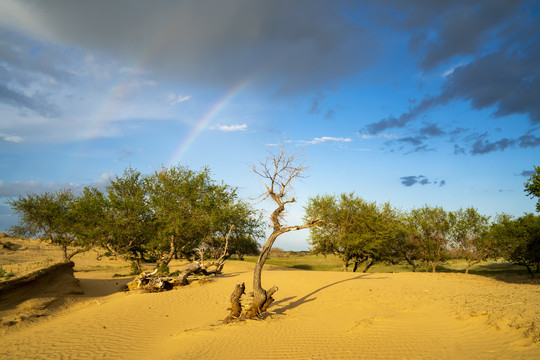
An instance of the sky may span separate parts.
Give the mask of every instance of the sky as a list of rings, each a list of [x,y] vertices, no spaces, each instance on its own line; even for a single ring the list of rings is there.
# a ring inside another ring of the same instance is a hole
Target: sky
[[[273,204],[254,200],[266,188],[249,167],[285,141],[290,152],[304,150],[308,176],[295,184],[294,195],[297,200],[288,210],[287,225],[301,224],[305,204],[311,196],[352,192],[368,201],[385,202],[405,211],[426,205],[442,207],[449,212],[470,206],[491,217],[502,212],[516,216],[535,211],[535,201],[524,194],[524,183],[540,163],[540,1],[515,0],[368,0],[364,1],[274,0],[153,0],[92,0],[0,0],[0,232],[19,222],[5,201],[29,193],[51,192],[67,187],[77,190],[87,185],[105,186],[109,178],[131,167],[147,174],[164,166],[181,165],[196,170],[210,166],[213,178],[238,188],[240,196],[268,215]],[[308,229],[281,236],[274,245],[287,250],[307,250]]]

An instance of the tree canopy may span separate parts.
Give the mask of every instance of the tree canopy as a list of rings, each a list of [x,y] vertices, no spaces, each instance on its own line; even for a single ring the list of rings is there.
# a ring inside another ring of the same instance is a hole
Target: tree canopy
[[[365,271],[376,262],[385,261],[391,261],[394,255],[392,243],[397,235],[397,212],[387,204],[379,206],[374,202],[368,202],[352,193],[337,196],[331,195],[323,195],[310,198],[305,208],[306,219],[317,218],[321,219],[319,226],[311,228],[309,240],[315,253],[326,254],[332,253],[341,257],[344,271],[346,271],[351,260],[354,265],[353,272],[357,269],[360,264],[367,263]]]
[[[540,213],[540,166],[535,166],[535,171],[527,181],[525,184],[525,191],[530,197],[534,198],[534,197],[538,198],[538,200],[536,206],[536,211]]]
[[[106,248],[110,254],[120,256],[132,263],[133,272],[140,272],[142,261],[154,260],[165,270],[173,255],[183,254],[192,257],[194,249],[219,253],[224,246],[224,239],[233,225],[235,230],[229,236],[228,257],[233,252],[241,255],[258,253],[258,239],[263,235],[263,227],[260,215],[247,203],[239,199],[236,189],[213,180],[208,167],[196,172],[180,165],[167,168],[162,168],[149,175],[142,175],[138,170],[127,168],[121,176],[112,177],[105,193],[94,187],[85,187],[77,196],[70,190],[61,190],[54,193],[28,194],[7,202],[19,216],[19,224],[11,229],[16,234],[42,237],[63,248],[66,260],[80,251],[95,246]],[[68,255],[68,248],[76,246],[81,248]]]

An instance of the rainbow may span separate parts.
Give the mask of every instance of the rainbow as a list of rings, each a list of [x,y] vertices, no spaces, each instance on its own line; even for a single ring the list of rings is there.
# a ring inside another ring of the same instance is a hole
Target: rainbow
[[[200,119],[198,119],[181,142],[175,149],[168,163],[168,166],[175,164],[181,159],[200,134],[219,113],[262,72],[284,55],[277,53],[270,57],[263,63],[251,74],[242,79],[221,96],[204,114]],[[121,97],[129,81],[130,74],[125,74],[119,80],[117,84],[103,101],[92,116],[83,130],[89,138],[99,137],[103,128],[107,123],[107,119],[118,107],[116,97]],[[133,67],[136,71],[139,69],[143,69],[156,58],[163,55],[167,48],[171,37],[176,36],[176,22],[173,21],[168,24],[155,36],[154,41],[141,47],[139,55]]]
[[[178,163],[187,150],[199,135],[208,125],[213,118],[220,113],[221,110],[237,95],[249,85],[251,81],[251,77],[248,77],[234,86],[209,108],[207,112],[198,120],[187,135],[176,149],[173,154],[170,161],[168,162],[168,166]]]

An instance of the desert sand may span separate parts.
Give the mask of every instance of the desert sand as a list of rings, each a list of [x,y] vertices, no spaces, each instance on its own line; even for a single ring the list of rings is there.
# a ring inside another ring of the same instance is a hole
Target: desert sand
[[[65,273],[37,285],[31,295],[12,292],[0,299],[0,358],[5,359],[536,359],[540,358],[540,287],[535,283],[505,282],[475,275],[418,273],[349,273],[294,270],[265,266],[262,282],[266,288],[276,284],[280,289],[274,296],[276,300],[263,320],[221,325],[228,313],[229,297],[236,283],[244,281],[250,291],[253,264],[237,261],[227,261],[223,274],[172,291],[157,293],[124,292],[124,285],[133,278],[112,276],[116,273],[128,272],[125,263],[105,259],[98,263],[91,254],[75,256],[75,284]],[[32,268],[29,254],[36,251],[29,247],[10,252],[0,250],[3,267]],[[5,260],[19,252],[22,264]],[[182,262],[177,262],[171,269],[181,268]],[[244,296],[244,304],[250,299]]]

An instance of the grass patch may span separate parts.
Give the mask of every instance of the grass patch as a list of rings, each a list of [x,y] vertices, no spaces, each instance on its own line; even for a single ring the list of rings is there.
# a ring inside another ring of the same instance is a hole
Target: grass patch
[[[15,273],[12,272],[14,271],[6,271],[0,264],[0,280],[2,279],[7,280],[12,279],[10,278],[15,277]]]
[[[288,268],[318,271],[341,271],[342,267],[342,263],[338,256],[332,255],[322,256],[324,255],[293,255],[285,257],[269,257],[265,264]],[[257,256],[245,256],[245,261],[248,262],[256,263],[258,258]]]
[[[301,253],[299,254],[294,254],[284,257],[269,257],[265,264],[287,268],[317,271],[342,271],[342,261],[338,256],[330,255],[325,256]],[[480,263],[472,266],[468,273],[483,276],[498,277],[506,275],[524,276],[528,276],[525,267],[515,265],[507,262],[502,259],[498,259]],[[375,264],[366,272],[370,273],[383,273],[412,272],[412,266],[406,263],[398,264]],[[437,272],[458,273],[465,273],[467,262],[464,260],[451,260],[441,264],[437,268]],[[246,256],[244,261],[255,263],[259,257],[256,256]],[[418,267],[416,272],[426,272],[426,267]],[[356,272],[362,272],[366,264],[362,264]],[[347,271],[352,271],[352,265],[350,265]],[[431,272],[431,267],[429,267],[427,272]]]

